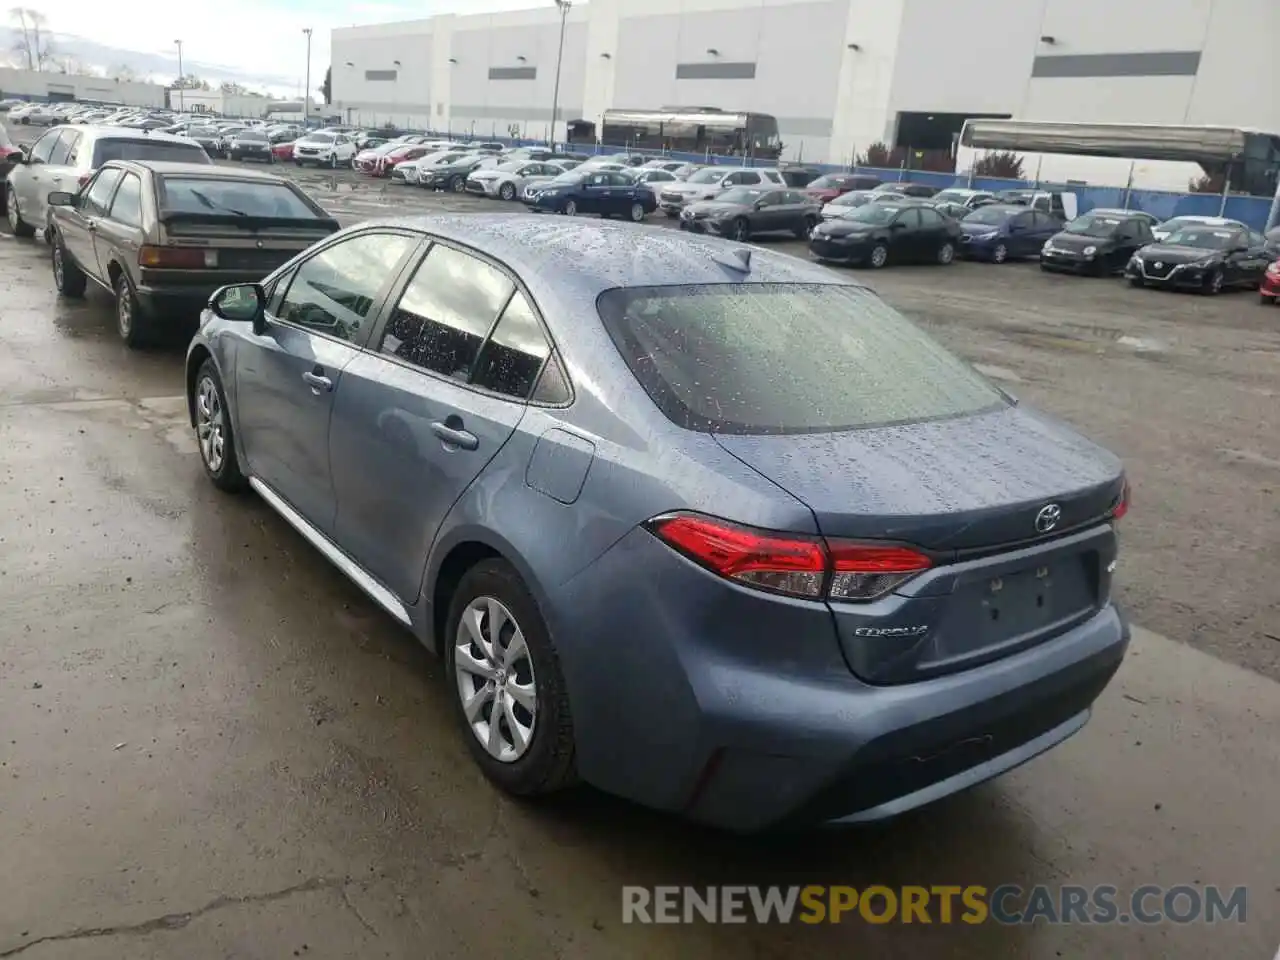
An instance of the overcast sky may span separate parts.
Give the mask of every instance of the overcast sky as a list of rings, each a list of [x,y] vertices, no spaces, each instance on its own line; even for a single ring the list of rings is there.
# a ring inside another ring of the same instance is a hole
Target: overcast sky
[[[304,27],[313,27],[312,54],[313,88],[318,85],[329,62],[329,33],[332,28],[428,17],[439,13],[483,13],[540,6],[538,0],[382,0],[346,2],[339,0],[183,0],[170,4],[122,5],[101,0],[27,0],[24,4],[44,14],[52,31],[88,38],[102,44],[144,52],[173,54],[175,38],[183,39],[184,60],[217,63],[265,74],[297,75],[300,86],[306,62]]]

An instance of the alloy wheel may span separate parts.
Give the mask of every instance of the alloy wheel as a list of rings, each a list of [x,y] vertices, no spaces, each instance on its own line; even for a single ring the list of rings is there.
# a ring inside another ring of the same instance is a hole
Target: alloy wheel
[[[197,432],[202,457],[210,472],[216,473],[221,470],[225,457],[226,432],[225,427],[225,416],[216,385],[210,377],[203,377],[198,386],[196,398]]]
[[[521,758],[529,748],[535,731],[538,703],[533,661],[522,630],[509,609],[494,597],[480,596],[471,601],[463,611],[455,638],[454,661],[456,683],[465,718],[473,734],[489,755],[500,762],[511,763]]]
[[[8,199],[7,208],[7,218],[11,231],[16,234],[19,228],[20,218],[16,196],[10,188]]]
[[[509,183],[504,183],[501,187],[499,192],[501,198],[505,201],[510,201],[514,199],[515,195],[515,189],[513,184]]]
[[[1211,294],[1217,294],[1221,292],[1223,285],[1223,274],[1221,270],[1216,270],[1212,275],[1210,279],[1210,285],[1209,289]]]
[[[938,254],[938,262],[943,265],[947,265],[951,263],[954,258],[954,248],[952,244],[948,243],[944,243],[939,249]]]
[[[749,237],[749,227],[745,219],[740,219],[735,223],[734,228],[733,237],[736,241],[745,242]]]
[[[117,297],[117,320],[118,328],[122,338],[128,340],[131,334],[133,325],[133,304],[132,297],[127,288],[123,287]]]
[[[1007,248],[1004,244],[1000,244],[995,247],[992,255],[994,263],[1004,263],[1007,258]]]
[[[643,205],[639,203],[634,203],[631,208],[630,214],[632,222],[639,222],[643,221],[645,215]]]
[[[882,267],[887,263],[888,252],[886,247],[882,245],[877,245],[872,251],[870,257],[871,265],[877,268]]]
[[[575,216],[577,213],[576,201],[570,200],[566,202],[564,209],[564,213],[569,216]]]
[[[64,268],[62,248],[62,244],[58,243],[54,245],[52,257],[52,264],[56,288],[60,291],[64,289]]]

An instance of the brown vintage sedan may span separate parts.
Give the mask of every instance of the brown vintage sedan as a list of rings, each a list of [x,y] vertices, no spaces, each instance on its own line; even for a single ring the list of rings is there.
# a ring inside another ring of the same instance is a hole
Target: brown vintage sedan
[[[90,280],[110,292],[115,301],[118,334],[128,346],[141,346],[167,325],[191,325],[214,291],[227,284],[259,280],[321,239],[341,229],[339,223],[290,181],[265,173],[185,163],[142,161],[111,161],[76,193],[56,192],[49,195],[53,275],[58,292],[67,297],[82,297]]]

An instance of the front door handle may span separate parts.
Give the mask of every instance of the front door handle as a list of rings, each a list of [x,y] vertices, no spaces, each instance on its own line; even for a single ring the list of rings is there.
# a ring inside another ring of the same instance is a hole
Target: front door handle
[[[462,427],[460,418],[451,417],[446,421],[435,421],[430,424],[431,431],[446,444],[466,450],[473,451],[479,447],[479,440],[475,435]]]
[[[328,378],[320,374],[310,371],[302,373],[302,378],[312,389],[315,394],[332,391],[333,387],[332,381]]]

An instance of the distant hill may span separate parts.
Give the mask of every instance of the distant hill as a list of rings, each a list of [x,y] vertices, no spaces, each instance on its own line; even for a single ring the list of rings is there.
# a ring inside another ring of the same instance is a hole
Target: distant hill
[[[176,51],[165,53],[150,53],[108,46],[89,39],[68,34],[53,34],[51,40],[51,63],[45,69],[56,73],[68,59],[75,65],[88,71],[105,75],[122,66],[127,67],[137,79],[165,83],[171,83],[178,73]],[[183,58],[183,70],[188,74],[194,74],[216,87],[223,82],[231,82],[272,94],[297,96],[297,78],[285,75],[248,72],[236,67]],[[10,27],[0,27],[0,51],[12,51],[19,44],[19,34]],[[12,66],[23,67],[21,54],[11,53],[8,58]]]

